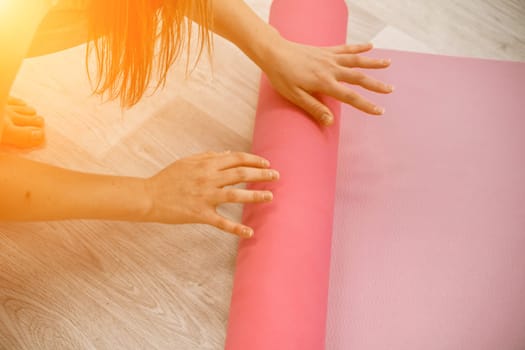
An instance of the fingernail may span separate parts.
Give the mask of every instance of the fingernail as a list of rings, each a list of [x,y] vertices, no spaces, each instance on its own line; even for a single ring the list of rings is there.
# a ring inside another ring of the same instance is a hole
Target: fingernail
[[[264,195],[264,200],[269,201],[271,201],[273,198],[273,194],[270,192],[266,192]]]
[[[31,132],[31,139],[33,143],[40,143],[43,139],[43,132],[40,130],[35,130]]]
[[[332,116],[328,114],[324,114],[321,118],[321,119],[323,123],[323,124],[327,125],[331,125],[333,121],[333,120]]]
[[[393,92],[395,89],[396,88],[392,85],[389,86],[391,92]]]
[[[263,166],[268,167],[270,166],[270,162],[268,160],[264,160],[263,162]]]
[[[391,63],[391,59],[385,59],[381,62],[384,64],[390,64]]]
[[[374,110],[376,113],[381,115],[384,114],[385,110],[386,109],[376,106],[374,109]]]
[[[272,174],[272,179],[279,179],[280,175],[278,171],[273,171]]]
[[[222,153],[227,154],[231,153],[231,150],[227,150]]]
[[[242,229],[242,232],[243,236],[249,238],[253,236],[253,231],[250,229],[245,227],[245,228]]]

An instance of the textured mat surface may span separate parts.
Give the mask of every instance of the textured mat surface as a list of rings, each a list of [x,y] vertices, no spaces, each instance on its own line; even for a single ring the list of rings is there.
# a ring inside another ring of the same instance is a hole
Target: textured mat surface
[[[525,64],[378,50],[373,54],[393,59],[391,68],[373,74],[397,86],[395,93],[385,98],[373,97],[386,107],[387,114],[380,118],[370,118],[348,107],[343,106],[339,152],[329,302],[327,349],[525,349],[525,190],[525,114],[523,107]]]

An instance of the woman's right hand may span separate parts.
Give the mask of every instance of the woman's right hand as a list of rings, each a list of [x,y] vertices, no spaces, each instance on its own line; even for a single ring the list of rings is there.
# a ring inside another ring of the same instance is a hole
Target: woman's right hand
[[[248,182],[273,181],[279,179],[279,173],[275,170],[269,168],[269,162],[263,158],[252,154],[237,152],[225,152],[221,153],[209,152],[178,160],[154,176],[146,180],[146,189],[151,201],[150,209],[147,214],[147,221],[177,224],[194,223],[200,223],[212,225],[222,230],[247,238],[253,236],[253,229],[239,223],[233,222],[218,214],[216,210],[217,206],[223,203],[252,203],[269,202],[274,198],[270,191],[258,191],[227,187],[233,185]]]

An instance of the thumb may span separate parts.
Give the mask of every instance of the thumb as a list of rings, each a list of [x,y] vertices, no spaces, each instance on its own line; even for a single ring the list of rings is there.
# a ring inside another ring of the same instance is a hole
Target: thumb
[[[327,126],[333,124],[333,118],[332,114],[327,106],[326,106],[316,98],[303,90],[299,90],[297,99],[296,99],[295,103],[304,110],[316,121],[320,124]]]

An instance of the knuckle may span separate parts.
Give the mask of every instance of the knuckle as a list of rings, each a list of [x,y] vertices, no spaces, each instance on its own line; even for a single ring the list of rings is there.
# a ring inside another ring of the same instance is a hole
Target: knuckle
[[[247,154],[243,152],[238,152],[237,155],[236,154],[238,160],[242,161],[246,161],[247,157]]]
[[[226,194],[225,196],[227,201],[230,202],[236,202],[239,198],[239,196],[236,192],[232,190],[228,190],[227,192],[226,190]]]
[[[358,55],[352,55],[352,59],[353,65],[358,67],[364,64],[365,63],[365,59],[362,57]]]
[[[203,214],[203,209],[198,206],[193,206],[189,208],[189,216],[197,220],[198,221],[206,221],[206,217]]]
[[[321,88],[326,88],[330,87],[332,83],[332,79],[330,75],[325,72],[323,72],[318,75],[317,74],[318,79],[318,83]]]
[[[362,83],[365,80],[366,76],[364,73],[357,71],[354,70],[352,73],[353,79],[355,81],[358,83]]]
[[[237,178],[241,181],[246,181],[248,178],[248,174],[247,170],[242,168],[238,168],[236,171]]]
[[[357,101],[358,99],[356,94],[352,92],[346,92],[344,95],[344,99],[352,103]]]
[[[261,192],[259,192],[255,191],[255,193],[254,191],[252,195],[253,197],[253,201],[255,202],[259,202],[264,200],[264,194]]]
[[[304,96],[299,89],[294,89],[289,92],[290,96],[290,99],[293,101],[304,102],[305,100]]]
[[[338,60],[333,60],[328,68],[328,70],[330,73],[330,78],[333,82],[335,76],[336,80],[338,75],[339,76],[343,65],[341,63],[340,65]]]
[[[213,210],[201,210],[199,214],[200,217],[202,217],[204,223],[205,223],[216,226],[218,222],[218,221],[221,217]]]
[[[347,66],[355,66],[357,64],[358,56],[357,56],[353,54],[350,54],[346,56],[345,62]]]
[[[313,70],[312,72],[314,77],[315,77],[318,84],[329,84],[331,80],[330,79],[330,75],[329,75],[324,67],[320,68],[318,68]]]
[[[223,218],[217,218],[214,225],[221,230],[225,231],[226,230],[228,225],[227,226],[227,221]]]
[[[326,70],[326,68],[332,69],[337,67],[338,66],[333,56],[331,55],[327,55],[321,59],[321,62],[323,66],[323,70]]]

